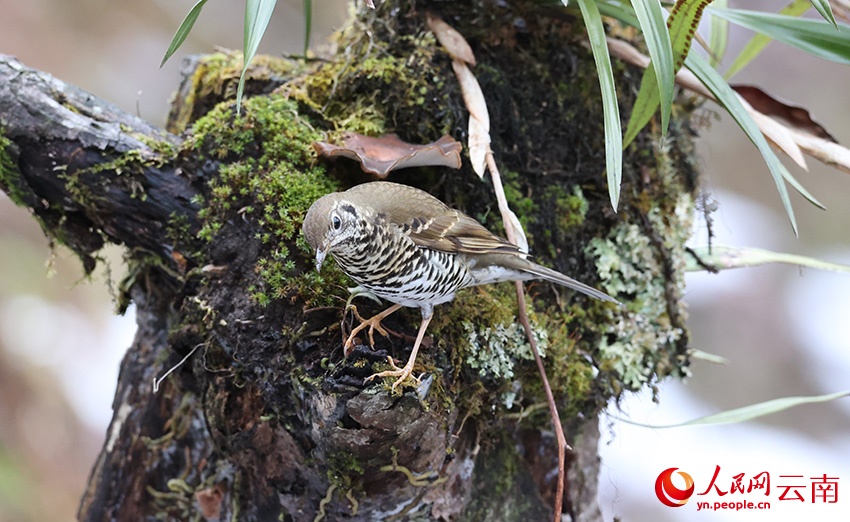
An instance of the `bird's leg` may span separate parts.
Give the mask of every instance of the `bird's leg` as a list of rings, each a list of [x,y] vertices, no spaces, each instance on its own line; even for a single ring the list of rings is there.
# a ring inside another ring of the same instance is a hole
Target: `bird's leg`
[[[381,325],[381,321],[402,307],[402,305],[395,304],[382,312],[368,319],[363,319],[354,308],[355,315],[362,321],[359,325],[352,330],[344,344],[344,355],[347,357],[353,349],[353,341],[356,334],[368,326],[370,342],[372,346],[374,345],[373,332],[376,328],[382,335],[386,336],[387,332]]]
[[[389,363],[393,369],[374,374],[367,378],[366,381],[370,381],[376,378],[387,377],[399,377],[392,385],[392,392],[406,379],[410,376],[413,370],[418,351],[424,337],[425,332],[432,316],[429,312],[427,316],[423,313],[423,318],[410,356],[404,367],[400,368],[397,367],[392,357],[388,357]],[[414,377],[418,385],[419,379]]]

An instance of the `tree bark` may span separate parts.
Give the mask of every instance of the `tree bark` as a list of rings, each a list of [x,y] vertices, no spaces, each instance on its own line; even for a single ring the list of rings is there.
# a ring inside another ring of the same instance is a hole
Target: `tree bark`
[[[531,286],[532,319],[548,342],[546,359],[572,451],[565,509],[571,520],[597,521],[597,414],[610,398],[684,369],[686,341],[681,304],[681,252],[689,229],[687,209],[695,185],[687,120],[675,120],[663,148],[644,134],[628,152],[619,214],[611,211],[605,184],[601,108],[592,57],[582,44],[582,25],[563,10],[526,4],[383,2],[376,12],[362,12],[339,35],[336,53],[321,63],[262,59],[251,69],[243,115],[236,115],[232,98],[240,58],[223,54],[191,59],[167,127],[180,136],[159,130],[107,103],[4,56],[0,61],[0,186],[39,220],[48,236],[71,247],[91,272],[104,242],[126,245],[131,274],[122,285],[123,297],[136,303],[138,332],[122,363],[111,424],[79,509],[79,520],[409,520],[542,520],[551,517],[556,452],[533,363],[522,354],[522,330],[515,325],[511,285],[469,291],[437,309],[421,364],[427,374],[422,386],[394,396],[385,384],[362,382],[389,355],[405,359],[418,314],[400,314],[387,325],[403,336],[376,339],[376,350],[360,345],[347,361],[342,357],[340,327],[347,282],[337,270],[315,275],[310,252],[299,238],[300,219],[317,194],[367,179],[355,165],[313,158],[309,143],[318,136],[336,138],[340,130],[397,133],[409,141],[430,142],[444,133],[465,139],[467,115],[447,57],[424,26],[424,8],[436,9],[471,42],[479,62],[476,71],[491,112],[494,150],[504,170],[510,199],[529,232],[537,259],[589,283],[597,283],[631,305],[618,310],[540,285]],[[394,180],[418,185],[498,229],[494,199],[466,164],[459,173],[430,168],[399,173]],[[622,93],[641,76],[620,66],[617,71]],[[189,355],[154,394],[151,382]],[[362,313],[378,309],[362,302]],[[617,269],[603,264],[615,256]]]

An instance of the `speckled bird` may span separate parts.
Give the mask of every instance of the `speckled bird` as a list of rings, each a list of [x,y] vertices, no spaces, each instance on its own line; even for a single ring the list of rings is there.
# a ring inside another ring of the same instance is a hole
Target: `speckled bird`
[[[409,186],[387,182],[371,182],[356,186],[346,191],[326,195],[314,202],[303,221],[303,233],[316,254],[316,267],[319,271],[327,255],[331,255],[343,271],[355,281],[361,289],[395,304],[354,328],[344,344],[346,357],[353,348],[354,336],[366,327],[384,333],[379,322],[402,307],[420,308],[422,319],[411,354],[405,366],[400,369],[389,356],[390,369],[370,376],[366,381],[381,377],[397,377],[393,390],[411,375],[417,354],[435,306],[452,300],[458,290],[488,283],[540,279],[564,286],[604,301],[618,302],[606,294],[560,273],[531,262],[517,246],[493,234],[477,221],[461,212],[451,208],[426,192]]]

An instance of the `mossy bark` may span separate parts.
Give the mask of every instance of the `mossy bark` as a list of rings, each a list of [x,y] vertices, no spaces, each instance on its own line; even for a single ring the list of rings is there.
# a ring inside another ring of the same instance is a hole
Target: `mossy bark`
[[[190,59],[167,127],[173,134],[160,132],[125,114],[89,110],[101,102],[6,58],[0,73],[0,187],[31,208],[49,235],[76,250],[90,270],[104,241],[127,245],[131,272],[122,294],[136,303],[140,330],[122,365],[112,423],[78,515],[82,520],[224,519],[247,520],[381,519],[536,520],[550,517],[556,458],[538,376],[517,323],[511,285],[468,290],[437,310],[417,369],[426,373],[423,386],[392,396],[386,383],[363,383],[390,355],[405,359],[419,314],[398,312],[386,325],[403,336],[377,339],[375,350],[361,345],[347,361],[342,357],[340,323],[349,282],[333,267],[318,275],[298,228],[309,204],[323,193],[369,179],[353,164],[316,159],[309,144],[316,139],[334,140],[341,132],[396,133],[409,142],[430,142],[447,133],[464,142],[467,114],[447,56],[424,25],[425,9],[436,11],[468,39],[479,61],[475,71],[489,106],[494,154],[504,174],[508,198],[527,230],[536,260],[606,290],[626,304],[619,309],[539,284],[529,286],[531,316],[573,451],[564,510],[575,520],[599,520],[596,502],[598,411],[619,394],[686,371],[682,268],[695,184],[688,114],[678,110],[665,139],[646,131],[626,152],[622,199],[617,214],[609,206],[604,171],[604,144],[598,82],[580,19],[564,9],[528,3],[386,1],[375,11],[364,11],[337,35],[336,52],[323,61],[298,62],[265,58],[251,71],[242,114],[236,114],[232,96],[241,57],[221,54]],[[466,165],[459,171],[423,168],[393,174],[393,180],[420,186],[499,231],[492,189]],[[620,93],[634,93],[641,72],[616,65]],[[153,393],[150,382],[191,353],[190,358]],[[377,305],[357,303],[363,315],[378,310]],[[57,124],[75,113],[73,130]]]

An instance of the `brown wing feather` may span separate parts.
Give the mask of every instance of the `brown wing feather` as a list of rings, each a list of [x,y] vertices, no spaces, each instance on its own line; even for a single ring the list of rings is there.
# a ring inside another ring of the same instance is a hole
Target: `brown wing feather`
[[[516,246],[493,234],[477,221],[459,211],[449,207],[428,193],[412,187],[389,182],[374,182],[353,187],[345,192],[347,196],[373,208],[376,212],[384,214],[390,222],[400,227],[417,245],[446,252],[475,254],[498,253],[518,255],[522,253]]]

